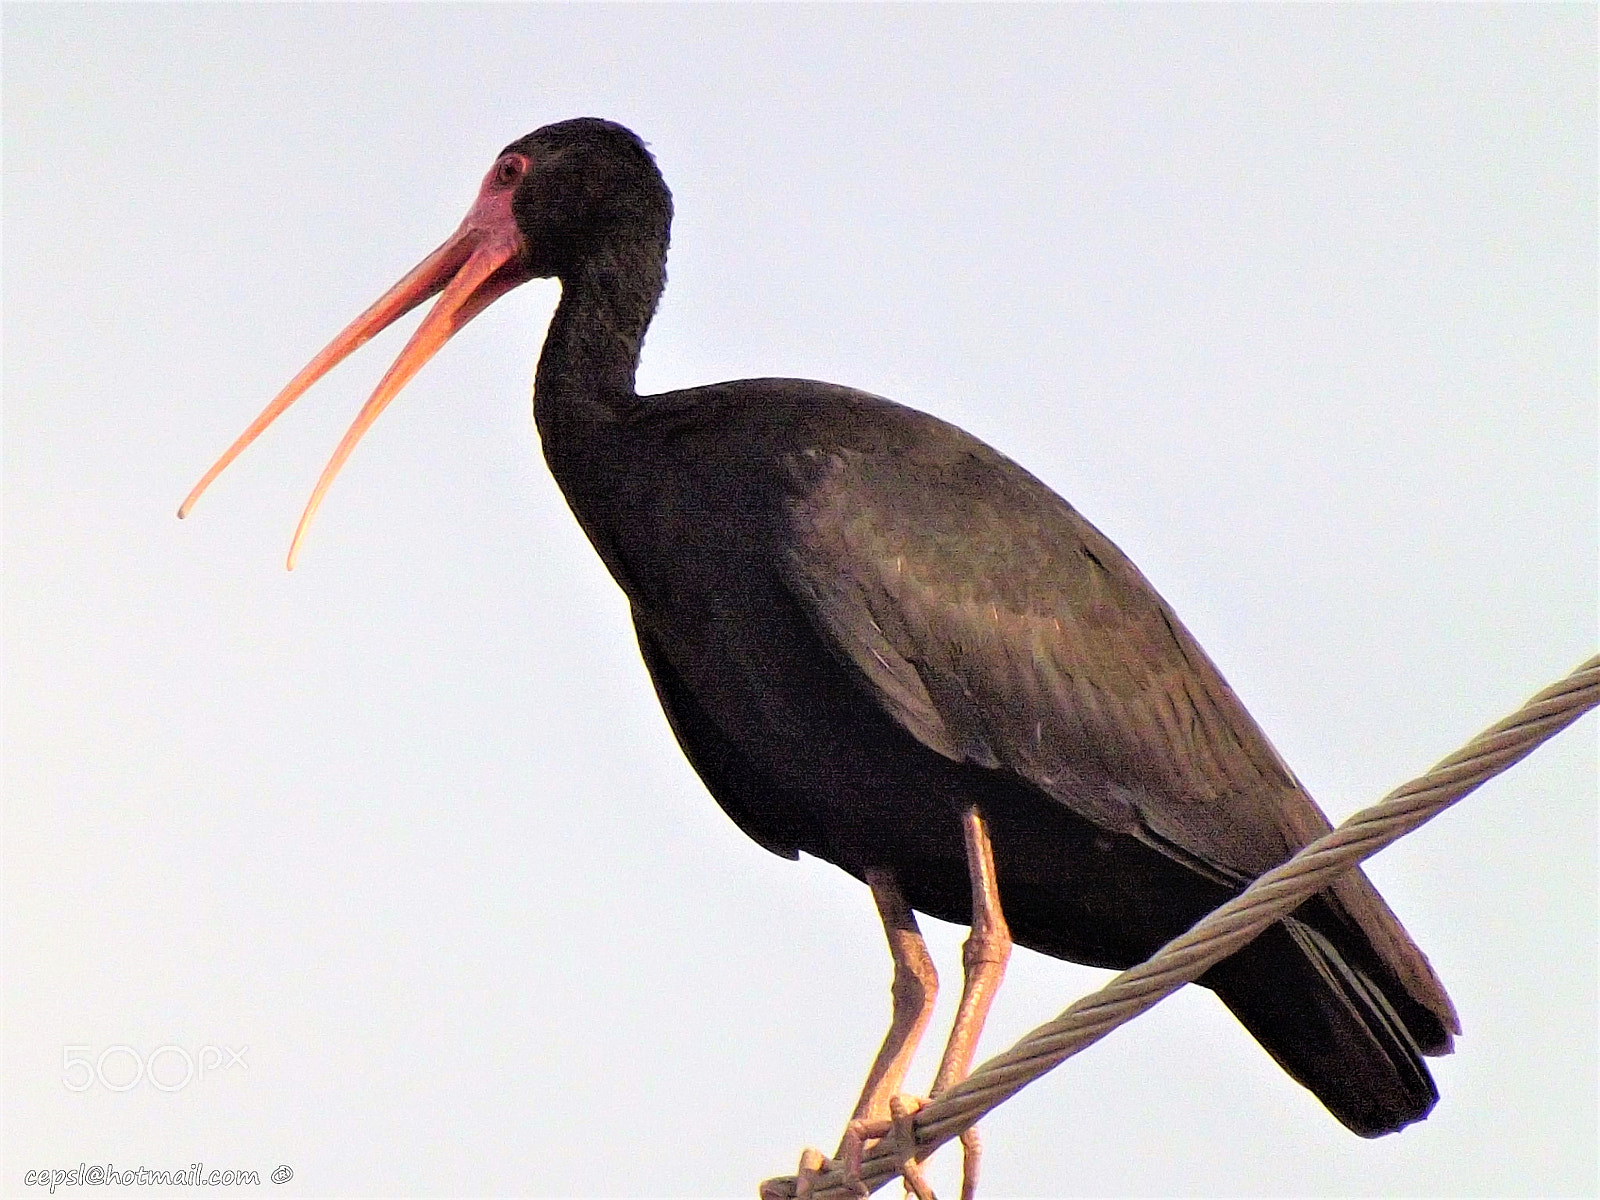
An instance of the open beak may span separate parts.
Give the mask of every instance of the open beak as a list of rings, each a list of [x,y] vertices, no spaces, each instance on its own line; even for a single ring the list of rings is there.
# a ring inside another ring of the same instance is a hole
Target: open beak
[[[205,489],[251,442],[314,383],[365,342],[430,297],[443,293],[364,405],[323,470],[301,516],[287,556],[287,568],[293,569],[302,539],[328,487],[363,435],[393,398],[447,340],[495,300],[534,275],[527,266],[524,240],[512,216],[508,192],[491,193],[488,179],[478,201],[458,231],[358,317],[293,378],[195,485],[178,510],[179,519],[186,516]]]

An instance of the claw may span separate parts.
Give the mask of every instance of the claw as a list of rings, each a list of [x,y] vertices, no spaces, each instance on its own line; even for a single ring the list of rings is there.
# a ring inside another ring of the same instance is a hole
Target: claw
[[[861,1177],[862,1158],[867,1144],[888,1138],[897,1158],[896,1164],[908,1194],[923,1200],[937,1200],[915,1157],[916,1146],[913,1119],[926,1101],[914,1096],[895,1096],[889,1100],[890,1116],[886,1118],[855,1118],[846,1127],[836,1161],[844,1173],[846,1182],[862,1197],[869,1194]]]
[[[873,1120],[857,1118],[848,1123],[840,1144],[838,1159],[843,1165],[847,1179],[859,1180],[864,1149],[867,1142],[881,1138],[891,1129],[891,1122],[886,1119]]]
[[[824,1173],[830,1164],[828,1159],[818,1150],[812,1147],[807,1147],[801,1153],[797,1170],[795,1194],[796,1200],[808,1200],[815,1190],[818,1177]]]
[[[890,1099],[892,1133],[898,1166],[907,1194],[916,1196],[918,1200],[937,1200],[922,1171],[920,1164],[915,1157],[916,1147],[913,1118],[923,1103],[920,1099],[896,1096]]]

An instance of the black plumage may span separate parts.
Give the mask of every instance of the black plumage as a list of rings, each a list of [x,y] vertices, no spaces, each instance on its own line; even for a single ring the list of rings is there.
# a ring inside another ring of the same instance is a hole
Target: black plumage
[[[462,230],[331,346],[254,424],[200,486],[331,364],[425,295],[447,291],[328,466],[301,527],[358,435],[439,343],[496,296],[528,277],[556,275],[563,289],[537,369],[534,410],[547,461],[570,506],[630,603],[642,655],[677,739],[720,806],[754,840],[781,856],[815,855],[869,882],[890,878],[914,909],[955,923],[973,921],[974,890],[962,813],[977,812],[992,842],[1000,904],[1016,942],[1048,955],[1109,968],[1131,966],[1330,826],[1173,611],[1120,551],[1041,481],[977,439],[936,418],[845,387],[793,379],[750,379],[641,398],[633,386],[641,346],[663,286],[672,201],[652,159],[634,134],[610,122],[581,119],[546,127],[506,147]],[[1426,1115],[1438,1095],[1421,1056],[1448,1052],[1456,1014],[1426,960],[1363,874],[1354,871],[1203,978],[1277,1061],[1357,1134],[1381,1135]]]

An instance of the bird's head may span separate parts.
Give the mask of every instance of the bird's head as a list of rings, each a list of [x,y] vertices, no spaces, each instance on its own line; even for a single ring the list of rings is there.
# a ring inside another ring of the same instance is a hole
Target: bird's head
[[[672,210],[670,194],[646,146],[628,129],[607,120],[583,118],[546,126],[509,145],[501,154],[484,182],[479,201],[508,184],[511,189],[511,212],[524,242],[524,261],[535,276],[567,276],[587,263],[619,253],[661,256],[665,251]]]
[[[291,569],[302,537],[329,486],[358,441],[390,401],[452,335],[501,296],[532,278],[569,277],[591,264],[616,263],[642,255],[658,269],[664,256],[671,216],[671,197],[651,156],[635,134],[614,122],[584,117],[546,126],[507,146],[491,166],[468,213],[455,233],[342,331],[271,402],[201,479],[178,510],[181,519],[221,471],[311,385],[366,341],[430,297],[443,293],[361,410],[330,459],[310,497],[290,547],[288,564]]]

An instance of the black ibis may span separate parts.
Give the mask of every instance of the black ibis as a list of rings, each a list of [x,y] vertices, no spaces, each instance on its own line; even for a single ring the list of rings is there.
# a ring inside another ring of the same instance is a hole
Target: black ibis
[[[627,128],[582,118],[539,128],[498,155],[460,229],[348,327],[281,392],[197,485],[179,512],[268,424],[335,363],[425,298],[443,293],[342,439],[311,495],[290,549],[289,564],[331,480],[379,412],[447,338],[499,296],[532,277],[557,277],[562,290],[537,367],[533,411],[547,462],[579,522],[629,602],[643,659],[682,750],[728,816],[763,848],[792,859],[804,852],[835,864],[869,886],[894,956],[892,1024],[841,1143],[847,1161],[905,1117],[902,1077],[928,1019],[937,982],[914,913],[969,925],[961,1003],[932,1094],[964,1076],[1012,944],[1098,967],[1127,968],[1330,827],[1327,820],[1176,615],[1119,549],[1032,474],[965,432],[929,415],[847,387],[790,378],[747,379],[644,397],[634,389],[642,342],[664,286],[672,198],[649,151]],[[1380,1136],[1426,1116],[1438,1095],[1422,1056],[1447,1053],[1460,1026],[1441,982],[1374,887],[1356,870],[1201,978],[1284,1069],[1358,1135]],[[974,1183],[976,1142],[968,1138],[965,1190]]]

